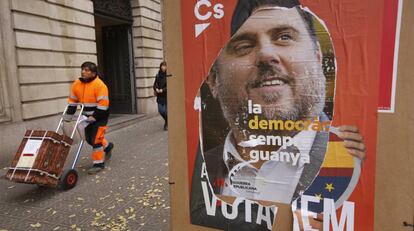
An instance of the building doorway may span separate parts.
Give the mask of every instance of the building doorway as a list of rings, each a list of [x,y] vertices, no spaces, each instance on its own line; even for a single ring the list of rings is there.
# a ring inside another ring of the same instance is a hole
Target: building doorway
[[[109,89],[110,107],[111,113],[116,114],[137,114],[136,106],[135,87],[134,61],[132,38],[132,14],[130,5],[128,0],[112,1],[112,4],[107,4],[108,1],[102,0],[94,0],[96,40],[99,72],[103,80],[107,85]]]

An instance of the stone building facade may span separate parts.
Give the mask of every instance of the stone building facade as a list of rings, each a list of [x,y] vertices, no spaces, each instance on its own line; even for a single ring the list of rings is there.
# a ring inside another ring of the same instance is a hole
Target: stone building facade
[[[119,114],[156,114],[156,105],[152,90],[152,86],[159,64],[163,59],[162,10],[162,0],[1,0],[0,5],[0,146],[0,157],[15,151],[25,129],[52,129],[56,125],[58,116],[63,110],[67,102],[67,97],[71,83],[80,75],[80,65],[85,61],[97,62],[100,74],[110,89],[112,113]]]

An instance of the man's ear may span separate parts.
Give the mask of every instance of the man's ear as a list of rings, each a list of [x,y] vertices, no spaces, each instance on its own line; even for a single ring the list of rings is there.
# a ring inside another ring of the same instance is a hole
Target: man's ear
[[[218,93],[217,73],[217,72],[212,70],[209,73],[209,74],[206,81],[214,98],[217,99]]]

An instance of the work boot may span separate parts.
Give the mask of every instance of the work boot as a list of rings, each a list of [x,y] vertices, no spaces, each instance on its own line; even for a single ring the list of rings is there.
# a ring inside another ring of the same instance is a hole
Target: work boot
[[[109,142],[108,146],[104,149],[105,155],[105,160],[109,160],[111,158],[112,154],[112,150],[114,146],[115,145],[111,142]]]
[[[89,169],[88,170],[88,174],[95,174],[99,172],[105,168],[105,164],[103,163],[99,163],[97,164],[93,164],[93,166]]]

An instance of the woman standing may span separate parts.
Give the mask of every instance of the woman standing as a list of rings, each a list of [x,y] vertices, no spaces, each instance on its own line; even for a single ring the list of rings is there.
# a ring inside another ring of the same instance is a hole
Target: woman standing
[[[167,79],[166,81],[167,73],[167,65],[165,61],[164,61],[160,63],[160,67],[158,73],[155,78],[155,81],[153,87],[154,91],[154,95],[157,96],[158,111],[163,118],[165,122],[164,125],[164,130],[168,129],[167,108]]]

